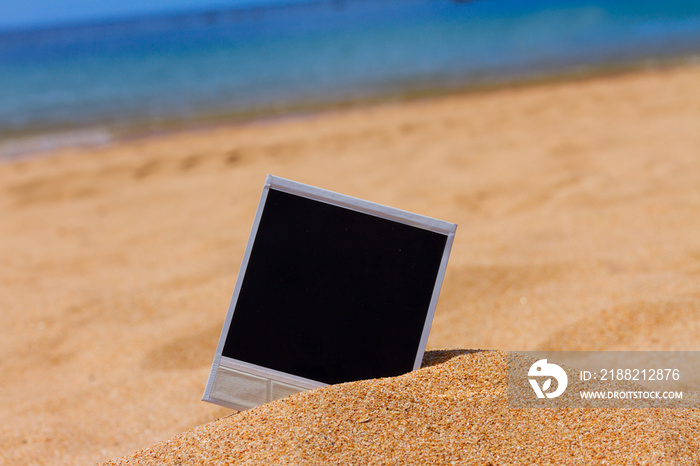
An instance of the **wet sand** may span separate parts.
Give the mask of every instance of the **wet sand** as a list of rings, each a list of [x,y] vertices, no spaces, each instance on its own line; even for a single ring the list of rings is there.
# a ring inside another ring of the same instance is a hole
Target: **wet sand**
[[[200,400],[266,173],[272,174],[449,221],[459,226],[427,348],[502,350],[700,350],[700,67],[681,67],[376,105],[307,116],[125,141],[101,148],[65,149],[46,156],[0,164],[0,317],[2,360],[0,463],[64,464],[93,463],[121,457],[232,413]],[[663,462],[697,448],[697,410],[683,420],[642,412],[630,421],[609,410],[596,420],[630,428],[648,418],[649,456]],[[456,367],[468,378],[470,364],[492,368],[495,381],[500,365],[477,358],[497,352],[463,356],[427,369],[439,381]],[[452,392],[456,405],[443,404],[434,416],[459,415],[462,403],[491,403],[499,413],[498,402],[480,384],[470,396]],[[311,392],[273,405],[288,411],[324,398]],[[604,457],[614,448],[599,431],[584,440]],[[539,420],[511,415],[509,425],[534,433]],[[463,456],[474,461],[502,461],[516,444],[504,442],[502,456]],[[222,425],[236,416],[194,430],[212,435]],[[584,436],[583,424],[571,419],[563,421],[574,434]],[[341,386],[323,390],[351,398]],[[266,419],[253,410],[240,419]],[[399,386],[415,374],[393,382]]]

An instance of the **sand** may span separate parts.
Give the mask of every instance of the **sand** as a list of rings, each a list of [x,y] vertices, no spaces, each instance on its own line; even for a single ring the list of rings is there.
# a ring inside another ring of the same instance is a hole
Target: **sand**
[[[699,350],[700,341],[700,68],[688,66],[383,104],[293,118],[164,135],[96,148],[67,149],[43,156],[0,165],[0,308],[2,389],[0,393],[0,461],[4,464],[90,464],[130,455],[168,454],[190,442],[201,460],[217,454],[254,462],[264,450],[278,452],[286,463],[361,462],[366,449],[375,462],[418,462],[424,454],[444,454],[445,462],[510,463],[545,462],[584,464],[588,458],[656,464],[694,464],[700,446],[697,410],[512,411],[503,402],[503,353],[497,350]],[[453,222],[459,226],[427,348],[481,349],[401,377],[327,387],[239,414],[200,401],[207,376],[266,173],[270,173]],[[317,434],[332,424],[333,445]],[[219,445],[217,440],[235,435],[237,440]]]
[[[670,409],[511,409],[507,399],[506,355],[502,352],[436,351],[428,354],[429,359],[450,359],[442,364],[398,377],[341,384],[297,395],[222,419],[189,431],[108,465],[170,464],[378,464],[430,465],[435,464],[700,464],[697,435],[700,431],[700,410]]]

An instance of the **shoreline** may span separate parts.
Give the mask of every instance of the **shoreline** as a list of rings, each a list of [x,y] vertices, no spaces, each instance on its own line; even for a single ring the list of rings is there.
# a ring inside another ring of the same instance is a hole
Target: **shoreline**
[[[148,120],[140,120],[114,125],[85,126],[52,130],[28,130],[4,139],[0,138],[0,163],[49,155],[54,151],[62,149],[93,149],[123,142],[171,136],[180,133],[195,133],[228,127],[304,118],[311,116],[329,114],[340,111],[445,97],[497,92],[506,89],[518,89],[623,76],[640,72],[673,70],[679,68],[700,66],[700,51],[692,54],[661,58],[642,59],[627,63],[608,63],[569,69],[558,72],[523,74],[480,82],[445,84],[437,85],[433,82],[417,85],[413,84],[405,85],[403,90],[361,97],[312,102],[289,106],[226,112],[199,113],[183,118],[162,119],[155,123]]]

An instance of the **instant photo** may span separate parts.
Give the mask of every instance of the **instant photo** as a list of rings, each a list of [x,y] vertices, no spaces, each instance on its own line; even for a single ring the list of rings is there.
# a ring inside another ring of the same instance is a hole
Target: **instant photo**
[[[269,176],[266,181],[253,227],[221,336],[203,400],[238,409],[246,409],[303,390],[343,382],[400,375],[420,367],[455,231],[456,225],[275,177]]]

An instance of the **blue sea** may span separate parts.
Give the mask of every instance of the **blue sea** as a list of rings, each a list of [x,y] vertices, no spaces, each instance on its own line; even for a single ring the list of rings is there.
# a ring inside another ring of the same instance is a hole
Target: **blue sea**
[[[700,55],[700,2],[693,0],[636,1],[472,0],[321,0],[277,6],[238,8],[122,19],[88,24],[74,24],[40,29],[0,31],[0,157],[78,144],[104,144],[116,138],[235,121],[312,111],[350,103],[513,83],[519,81],[591,73],[674,62],[697,62]]]

